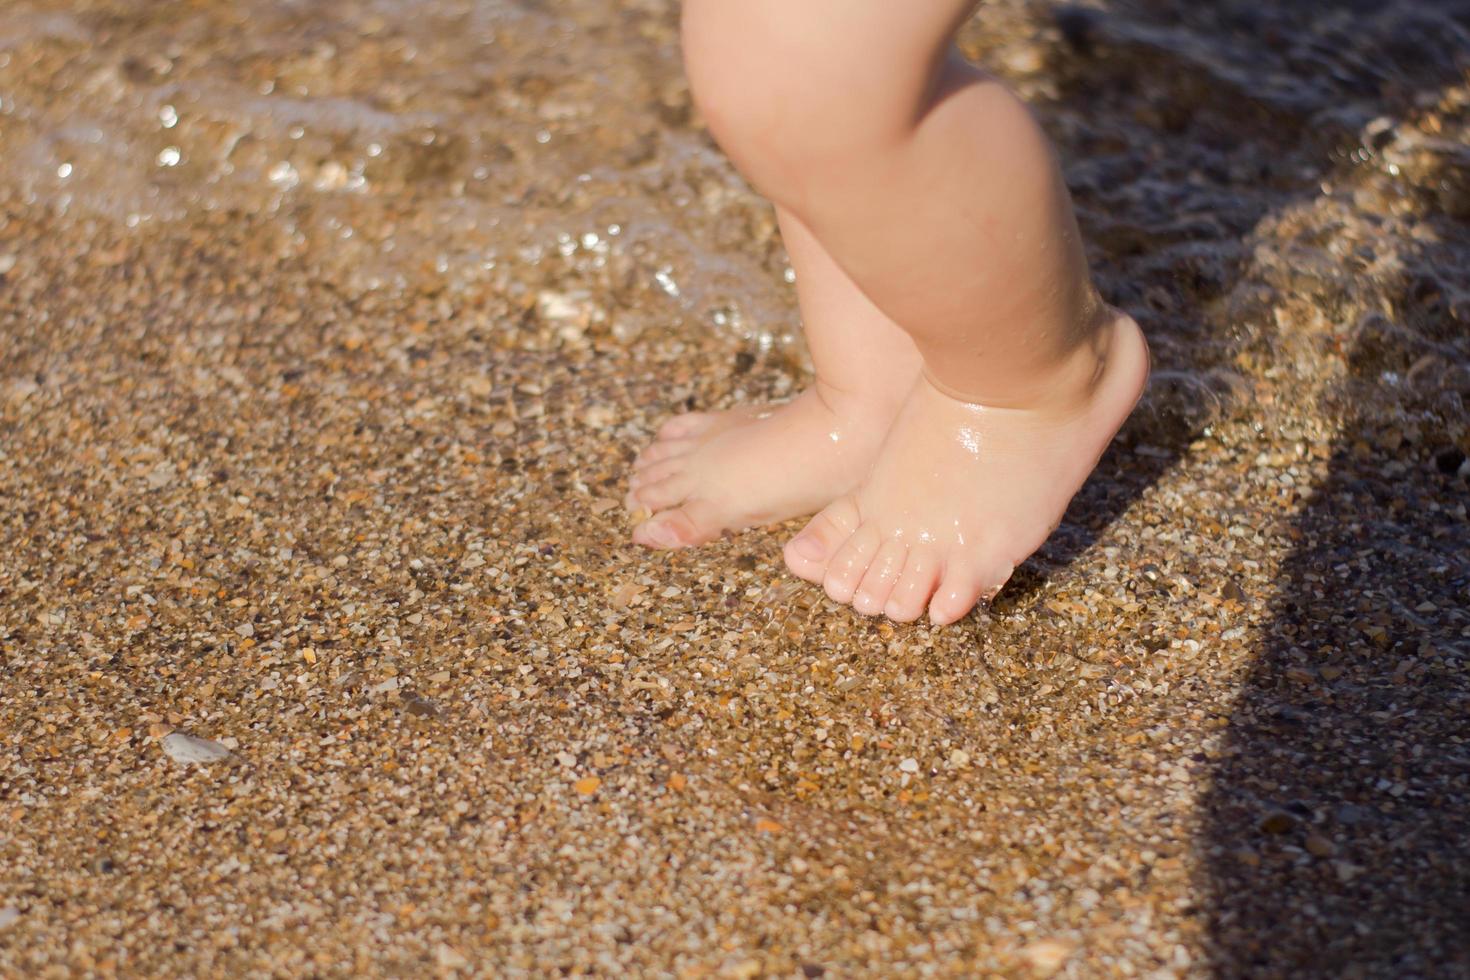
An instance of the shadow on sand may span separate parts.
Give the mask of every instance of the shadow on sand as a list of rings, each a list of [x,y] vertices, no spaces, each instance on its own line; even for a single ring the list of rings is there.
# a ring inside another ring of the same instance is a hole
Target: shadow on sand
[[[1302,505],[1258,656],[1244,680],[1201,803],[1209,944],[1217,972],[1227,976],[1470,976],[1470,614],[1470,532],[1464,458],[1452,430],[1464,428],[1463,392],[1441,389],[1437,401],[1408,392],[1402,378],[1427,354],[1463,378],[1470,354],[1462,299],[1470,285],[1470,212],[1443,197],[1465,186],[1465,154],[1449,149],[1444,172],[1418,181],[1444,193],[1419,203],[1419,221],[1434,229],[1432,255],[1417,242],[1386,242],[1412,259],[1400,277],[1362,282],[1350,264],[1321,248],[1325,266],[1269,275],[1253,265],[1260,225],[1316,199],[1325,180],[1350,179],[1364,132],[1393,136],[1381,123],[1413,118],[1463,78],[1470,51],[1470,2],[1382,4],[1341,0],[1193,5],[1170,0],[1136,0],[1106,9],[1062,7],[1054,13],[1066,42],[1046,71],[1060,91],[1039,110],[1060,141],[1100,281],[1108,297],[1141,317],[1155,350],[1157,380],[1143,409],[1110,451],[1052,544],[1019,577],[1011,602],[1036,589],[1048,567],[1067,564],[1184,454],[1215,418],[1235,414],[1265,420],[1233,378],[1237,359],[1276,350],[1272,311],[1290,292],[1314,300],[1328,319],[1375,303],[1393,319],[1363,317],[1348,335],[1348,379],[1322,396],[1321,414],[1342,420],[1325,479]]]

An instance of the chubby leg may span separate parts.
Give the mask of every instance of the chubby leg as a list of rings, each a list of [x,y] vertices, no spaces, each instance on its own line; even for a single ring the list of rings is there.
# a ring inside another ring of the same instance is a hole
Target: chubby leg
[[[786,404],[743,407],[720,413],[691,413],[670,419],[635,462],[626,507],[650,515],[633,530],[636,542],[654,548],[676,548],[704,543],[727,531],[811,514],[842,494],[852,491],[869,470],[889,426],[920,373],[920,357],[909,336],[871,304],[795,216],[778,208],[780,226],[797,278],[797,291],[806,337],[817,374],[811,387]]]
[[[757,187],[799,217],[865,296],[910,335],[923,358],[924,369],[862,486],[832,502],[786,549],[788,566],[863,612],[951,622],[1003,585],[1014,566],[1041,545],[1133,406],[1147,379],[1147,348],[1135,323],[1096,298],[1069,199],[1051,147],[1029,111],[997,81],[963,63],[952,53],[952,36],[974,5],[968,0],[900,4],[885,0],[741,0],[687,0],[684,25],[691,81],[717,137]]]

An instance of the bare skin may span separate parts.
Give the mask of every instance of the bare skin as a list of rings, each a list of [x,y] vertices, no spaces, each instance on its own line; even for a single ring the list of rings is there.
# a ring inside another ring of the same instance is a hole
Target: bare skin
[[[942,626],[964,617],[979,601],[992,599],[1017,565],[1037,549],[1058,525],[1067,506],[1136,402],[1147,379],[1147,349],[1135,322],[1117,313],[1100,333],[1103,353],[1082,358],[1075,376],[1058,379],[1052,399],[1029,406],[995,408],[950,397],[922,378],[892,426],[872,472],[859,489],[832,502],[784,548],[788,567],[801,578],[823,585],[829,596],[865,614],[912,622],[927,611],[932,622]]]
[[[792,401],[779,405],[741,407],[721,413],[689,413],[669,420],[635,462],[625,507],[651,515],[634,529],[634,541],[655,548],[679,548],[705,543],[728,531],[782,521],[811,513],[858,486],[870,469],[890,424],[920,373],[920,357],[908,336],[864,297],[793,215],[778,212],[787,249],[796,272],[805,331],[816,371],[814,384]]]
[[[819,349],[816,394],[773,413],[676,422],[642,458],[629,503],[660,511],[634,537],[656,548],[698,543],[728,528],[789,515],[826,493],[831,501],[785,549],[790,569],[863,613],[952,623],[1001,588],[1015,567],[1043,543],[1142,393],[1148,375],[1148,348],[1135,322],[1100,302],[1091,280],[1069,196],[1049,143],[1029,111],[997,81],[961,61],[951,45],[975,0],[896,4],[888,0],[741,0],[685,0],[683,40],[692,89],[716,137],[748,179],[782,210],[784,234],[836,273],[817,281],[851,286],[839,310],[866,308],[907,337],[907,348],[887,331],[864,331],[846,316],[806,317],[822,347],[841,355],[844,402],[827,399]],[[806,313],[813,284],[798,269],[798,295]],[[918,372],[897,353],[910,348],[920,361]]]

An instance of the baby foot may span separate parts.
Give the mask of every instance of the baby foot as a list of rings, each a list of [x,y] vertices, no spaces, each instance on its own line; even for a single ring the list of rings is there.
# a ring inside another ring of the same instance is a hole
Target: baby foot
[[[889,432],[873,469],[860,488],[828,505],[785,548],[785,559],[793,574],[824,586],[829,596],[871,616],[882,612],[896,621],[915,621],[926,609],[935,625],[949,624],[965,616],[979,600],[992,598],[1019,564],[1039,547],[1060,522],[1065,510],[1140,397],[1148,376],[1148,347],[1134,320],[1120,313],[1103,331],[1079,378],[1034,407],[992,407],[957,400],[937,390],[927,379],[920,380]]]
[[[810,513],[853,489],[870,467],[909,382],[905,377],[891,394],[852,396],[815,385],[787,404],[736,409],[720,413],[692,413],[669,420],[635,462],[626,503],[629,512],[652,514],[632,531],[635,543],[664,550],[711,542],[725,531],[777,522]]]

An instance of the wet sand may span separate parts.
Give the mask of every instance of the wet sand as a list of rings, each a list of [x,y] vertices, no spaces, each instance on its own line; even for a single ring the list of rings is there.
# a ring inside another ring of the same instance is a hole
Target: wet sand
[[[775,221],[699,129],[679,68],[671,2],[15,2],[0,11],[0,975],[1334,976],[1470,976],[1470,525],[1470,160],[1469,13],[1454,4],[1120,2],[1097,9],[996,0],[965,33],[966,50],[1020,87],[1060,143],[1103,291],[1142,321],[1157,356],[1152,390],[1052,539],[988,612],[944,631],[865,620],[784,573],[780,527],[671,557],[632,548],[619,504],[631,457],[669,412],[793,394],[807,374]]]

